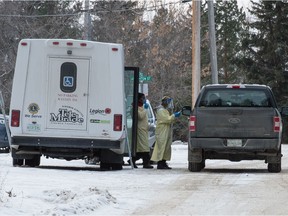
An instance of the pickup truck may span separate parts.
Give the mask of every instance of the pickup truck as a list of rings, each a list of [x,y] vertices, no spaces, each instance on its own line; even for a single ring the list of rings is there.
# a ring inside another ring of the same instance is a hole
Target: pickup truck
[[[252,160],[264,160],[268,165],[268,172],[277,173],[281,171],[281,156],[282,119],[272,91],[270,87],[265,85],[249,84],[210,84],[202,87],[192,111],[190,106],[183,107],[182,114],[190,116],[189,125],[188,166],[189,171],[194,172],[198,172],[205,168],[205,159],[226,159],[231,161]]]

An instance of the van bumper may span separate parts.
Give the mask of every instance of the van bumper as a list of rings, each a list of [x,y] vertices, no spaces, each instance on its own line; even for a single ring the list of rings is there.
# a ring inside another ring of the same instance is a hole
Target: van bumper
[[[120,144],[121,144],[120,140],[114,141],[108,140],[90,139],[70,138],[66,138],[44,137],[30,137],[18,136],[16,137],[12,137],[11,140],[12,146],[21,146],[42,147],[56,147],[63,148],[61,147],[72,148],[78,148],[89,149],[93,148],[98,149],[98,148],[103,149],[120,149]]]

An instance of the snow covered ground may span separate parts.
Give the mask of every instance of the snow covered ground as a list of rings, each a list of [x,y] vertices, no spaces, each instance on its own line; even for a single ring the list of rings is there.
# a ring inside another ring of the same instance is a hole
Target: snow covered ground
[[[0,154],[0,215],[139,215],[271,215],[288,214],[288,195],[287,191],[288,185],[288,162],[286,156],[288,152],[288,145],[283,146],[282,172],[277,174],[267,173],[267,165],[262,161],[245,161],[234,163],[227,161],[206,161],[206,168],[198,173],[190,173],[187,168],[187,145],[180,142],[175,142],[172,146],[172,159],[169,163],[173,170],[157,170],[155,164],[153,169],[142,169],[141,165],[134,169],[127,165],[120,171],[100,171],[99,165],[87,165],[82,161],[69,161],[41,158],[41,166],[36,168],[22,167],[13,167],[10,154]]]

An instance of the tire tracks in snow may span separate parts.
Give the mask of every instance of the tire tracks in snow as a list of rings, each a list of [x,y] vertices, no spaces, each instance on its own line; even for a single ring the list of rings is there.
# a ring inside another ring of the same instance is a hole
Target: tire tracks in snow
[[[155,194],[153,198],[149,200],[149,203],[145,203],[130,215],[187,215],[187,209],[181,207],[183,204],[196,199],[191,197],[196,193],[205,193],[209,190],[209,186],[203,190],[206,184],[218,185],[222,180],[222,176],[216,175],[208,179],[204,178],[208,176],[205,174],[202,175],[198,173],[197,175],[190,173],[184,176],[181,176],[175,180],[155,190]],[[191,202],[191,207],[194,205],[199,205],[199,203],[195,203]],[[190,211],[189,214],[193,214]],[[196,212],[193,212],[194,215]]]

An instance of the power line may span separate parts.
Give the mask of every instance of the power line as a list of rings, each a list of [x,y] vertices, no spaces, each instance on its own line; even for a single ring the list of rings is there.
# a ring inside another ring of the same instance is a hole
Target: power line
[[[82,14],[83,13],[87,12],[87,10],[81,10],[71,14],[52,14],[34,15],[29,15],[11,14],[0,14],[0,17],[7,17],[24,18],[33,18],[52,17],[57,17],[78,16]],[[93,13],[103,13],[120,12],[133,11],[137,12],[136,10],[141,8],[128,8],[126,9],[108,10],[88,10],[88,12]],[[169,2],[171,3],[158,4],[158,5],[156,4],[152,6],[149,6],[145,7],[144,12],[146,11],[147,12],[155,11],[159,8],[169,5],[175,5],[180,3],[178,2]]]

